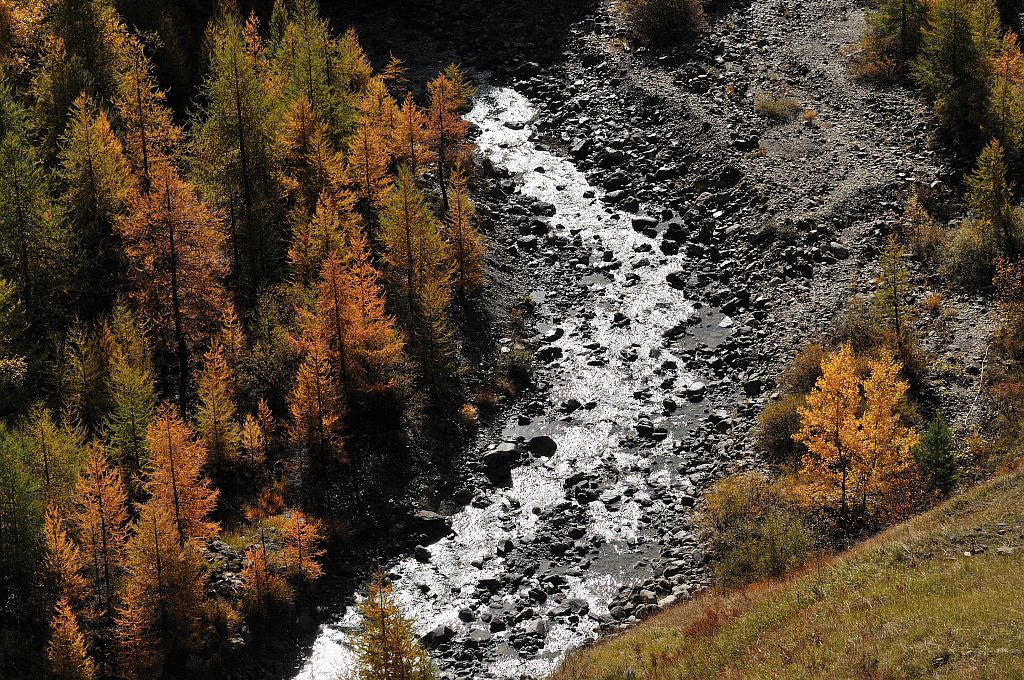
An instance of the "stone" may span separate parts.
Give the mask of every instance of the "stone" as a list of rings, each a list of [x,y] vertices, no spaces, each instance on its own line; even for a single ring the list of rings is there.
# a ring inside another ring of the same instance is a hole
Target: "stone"
[[[449,642],[454,638],[455,632],[450,626],[444,624],[440,624],[423,635],[422,641],[426,646],[431,647],[443,644]]]
[[[528,443],[528,450],[535,455],[546,457],[553,455],[557,449],[557,444],[550,436],[544,435],[538,435],[530,439]]]

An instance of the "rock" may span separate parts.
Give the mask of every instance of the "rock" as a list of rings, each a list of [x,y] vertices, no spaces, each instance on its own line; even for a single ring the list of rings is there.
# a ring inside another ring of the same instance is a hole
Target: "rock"
[[[549,346],[538,351],[535,356],[539,361],[549,362],[562,357],[563,355],[563,351],[560,347],[554,346]]]
[[[557,444],[552,438],[546,435],[538,435],[530,439],[528,443],[528,450],[535,455],[547,457],[553,455],[557,449]]]
[[[455,632],[452,628],[445,624],[441,624],[429,631],[421,638],[423,643],[428,647],[432,647],[446,643],[450,641],[454,638]]]
[[[632,227],[635,231],[649,235],[654,234],[658,223],[658,219],[653,217],[639,215],[633,217],[631,220]]]
[[[848,259],[850,255],[849,250],[838,242],[833,241],[829,243],[826,249],[832,255],[838,259],[843,260]]]
[[[504,442],[499,444],[493,449],[485,453],[482,460],[485,466],[490,469],[509,469],[518,460],[519,452],[517,446],[511,442]]]
[[[537,619],[528,624],[527,629],[529,633],[543,637],[547,635],[550,627],[547,621],[541,619]]]
[[[536,201],[530,206],[531,214],[538,215],[549,217],[556,215],[556,206],[551,203],[543,201]]]
[[[426,563],[430,561],[432,554],[427,548],[421,545],[417,545],[414,549],[414,556],[416,560],[422,563]]]
[[[435,541],[450,534],[452,530],[448,519],[435,512],[424,510],[419,510],[414,512],[411,518],[411,526],[414,531],[424,534],[429,539]]]
[[[751,397],[758,396],[763,392],[763,382],[759,379],[750,379],[743,382],[743,390],[746,395]]]

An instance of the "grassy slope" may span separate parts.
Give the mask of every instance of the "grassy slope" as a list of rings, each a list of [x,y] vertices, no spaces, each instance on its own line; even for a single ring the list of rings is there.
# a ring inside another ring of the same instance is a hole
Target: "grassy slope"
[[[894,678],[921,677],[1024,678],[1024,471],[995,479],[786,581],[756,584],[742,591],[706,595],[663,612],[632,629],[571,657],[552,678],[556,680],[586,680],[696,678]],[[1015,549],[1009,554],[997,550],[1001,547]]]

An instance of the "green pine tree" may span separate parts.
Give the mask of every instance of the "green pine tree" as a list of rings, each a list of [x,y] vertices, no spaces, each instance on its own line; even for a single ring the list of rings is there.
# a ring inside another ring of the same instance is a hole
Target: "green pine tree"
[[[959,478],[958,464],[954,450],[953,432],[940,412],[930,421],[918,444],[913,450],[913,456],[920,472],[928,488],[946,496],[954,490]]]

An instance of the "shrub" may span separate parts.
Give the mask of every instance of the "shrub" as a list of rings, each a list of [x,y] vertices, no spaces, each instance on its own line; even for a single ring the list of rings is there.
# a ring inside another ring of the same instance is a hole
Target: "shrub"
[[[797,409],[804,404],[804,396],[800,394],[789,394],[767,404],[759,416],[755,436],[755,446],[772,460],[783,463],[798,463],[805,449],[802,445],[793,440],[793,435],[800,429],[800,417]]]
[[[848,303],[846,307],[836,320],[832,330],[832,345],[837,346],[849,343],[856,354],[860,355],[881,346],[885,341],[885,331],[867,300],[860,296],[855,296]]]
[[[943,274],[949,279],[967,287],[984,288],[991,283],[994,272],[994,260],[999,254],[998,248],[985,225],[969,219],[960,225],[954,233],[950,242],[942,268]]]
[[[813,547],[811,533],[803,519],[793,508],[780,485],[771,483],[758,473],[750,472],[728,477],[715,483],[704,497],[698,522],[716,558],[715,575],[717,583],[724,587],[738,586],[765,578],[782,576],[790,569],[801,565]]]
[[[952,432],[942,415],[938,414],[929,423],[918,444],[913,448],[913,456],[923,481],[928,489],[947,495],[955,488],[959,477],[958,465],[954,449]]]
[[[788,392],[802,394],[808,393],[814,386],[821,373],[821,363],[825,356],[825,349],[820,343],[812,341],[797,353],[784,371],[781,379],[783,385]]]
[[[517,345],[501,357],[499,369],[503,373],[516,383],[520,385],[528,385],[532,379],[533,371],[532,358],[530,352],[523,346]]]
[[[703,31],[707,23],[704,0],[622,0],[619,5],[622,19],[631,38],[638,43],[654,47],[666,46],[692,37]]]
[[[792,119],[803,109],[800,101],[794,97],[771,93],[763,93],[756,96],[754,106],[755,112],[763,116],[779,121],[787,121]]]
[[[464,426],[473,429],[479,426],[479,411],[475,405],[466,403],[461,406],[459,413],[460,419]]]
[[[934,262],[938,260],[938,256],[945,248],[947,239],[944,229],[934,221],[915,194],[909,200],[899,224],[900,229],[918,259]]]

